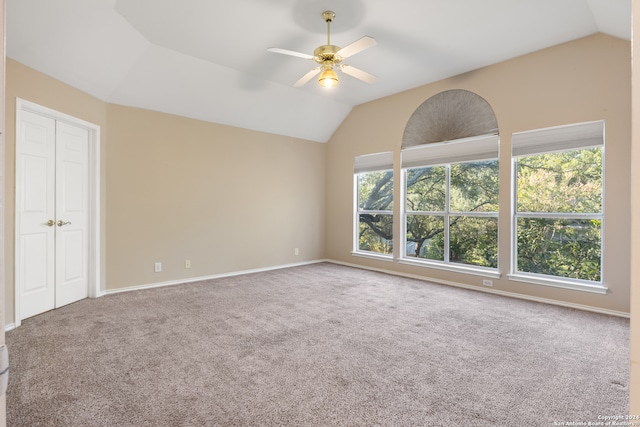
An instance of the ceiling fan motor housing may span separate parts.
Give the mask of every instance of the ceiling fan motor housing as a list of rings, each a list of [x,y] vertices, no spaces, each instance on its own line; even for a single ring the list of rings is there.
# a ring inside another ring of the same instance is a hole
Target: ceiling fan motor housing
[[[339,64],[344,59],[336,53],[341,49],[339,46],[331,45],[322,45],[314,50],[314,60],[318,63],[324,65],[329,65],[333,66]]]

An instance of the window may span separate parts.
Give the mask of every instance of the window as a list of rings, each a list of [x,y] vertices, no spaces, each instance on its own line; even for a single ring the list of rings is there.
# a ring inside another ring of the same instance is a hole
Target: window
[[[387,152],[356,157],[354,167],[356,204],[354,252],[365,254],[379,255],[391,257],[393,252],[393,194],[394,190],[393,173],[393,153]]]
[[[427,144],[403,150],[402,155],[404,202],[404,245],[403,261],[419,260],[424,263],[439,264],[448,268],[498,269],[498,135],[488,135],[440,143]]]
[[[605,289],[602,285],[602,230],[604,217],[603,210],[603,166],[604,122],[591,122],[580,124],[544,129],[514,134],[512,141],[514,184],[513,257],[512,268],[516,277],[537,278],[544,284],[581,289]]]

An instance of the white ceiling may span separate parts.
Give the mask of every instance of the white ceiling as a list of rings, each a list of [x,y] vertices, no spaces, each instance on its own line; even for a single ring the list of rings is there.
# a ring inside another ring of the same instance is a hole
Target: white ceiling
[[[7,56],[108,102],[144,108],[219,123],[325,143],[349,113],[353,106],[521,55],[598,32],[629,40],[631,36],[631,0],[395,0],[125,0],[6,0]],[[316,65],[313,61],[266,52],[269,46],[311,54],[316,47],[326,43],[326,25],[320,13],[332,9],[337,15],[331,27],[331,43],[343,47],[365,35],[374,36],[379,44],[344,61],[379,77],[373,86],[342,74],[338,87],[324,90],[314,81],[299,89],[291,85]]]

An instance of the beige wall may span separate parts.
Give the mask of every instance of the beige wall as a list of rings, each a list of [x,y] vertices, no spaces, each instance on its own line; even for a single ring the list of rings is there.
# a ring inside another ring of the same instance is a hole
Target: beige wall
[[[5,320],[14,323],[14,267],[15,104],[18,97],[101,126],[102,242],[102,281],[107,290],[297,263],[324,258],[325,190],[325,144],[306,141],[193,120],[160,113],[108,104],[10,59],[7,72],[6,228],[6,279]],[[153,273],[153,264],[158,261],[163,263],[162,273]],[[184,269],[184,259],[191,259],[192,269]],[[294,248],[299,248],[299,256],[294,255]]]
[[[640,415],[640,261],[640,209],[640,105],[640,37],[638,31],[633,31],[633,38],[632,42],[633,54],[632,92],[633,96],[632,107],[633,116],[632,127],[632,174],[631,178],[632,192],[632,208],[631,286],[631,372],[630,395],[630,415]],[[640,12],[640,0],[633,0],[633,28],[640,29]]]
[[[0,0],[0,164],[4,164],[5,112],[5,65],[6,59],[5,50],[5,5],[4,0]],[[4,321],[4,305],[6,300],[5,293],[6,282],[4,276],[6,259],[4,255],[4,247],[0,247],[0,345],[5,344]],[[0,241],[5,242],[4,214],[5,196],[4,184],[6,173],[4,167],[0,166],[0,207],[3,211],[0,214]],[[6,392],[0,396],[0,427],[6,426]]]
[[[495,281],[493,289],[629,313],[629,259],[627,255],[630,247],[630,44],[626,41],[598,34],[474,71],[356,107],[328,143],[327,206],[327,258],[348,263],[481,287],[482,277],[368,259],[351,255],[353,218],[353,160],[356,155],[386,151],[395,151],[396,176],[399,176],[399,154],[402,137],[407,121],[416,108],[431,96],[448,89],[465,89],[476,93],[486,99],[495,111],[499,125],[501,146],[499,268],[504,277]],[[610,293],[601,295],[509,281],[505,276],[510,270],[510,149],[512,132],[601,119],[606,121],[605,207],[606,217],[604,241],[604,279]],[[399,180],[396,180],[395,214],[400,215]],[[399,226],[393,232],[399,237]]]
[[[324,157],[325,145],[321,144],[121,106],[108,105],[107,192],[107,281],[109,289],[316,260],[324,258]],[[153,273],[153,263],[162,262],[163,272]],[[185,259],[191,260],[191,270],[184,269]],[[301,251],[299,256],[293,255],[296,247]]]

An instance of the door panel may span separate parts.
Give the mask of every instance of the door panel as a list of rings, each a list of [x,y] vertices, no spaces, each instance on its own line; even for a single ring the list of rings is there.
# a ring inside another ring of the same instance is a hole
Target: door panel
[[[56,308],[88,297],[88,159],[88,152],[89,132],[85,129],[80,128],[58,121],[56,135],[56,239]]]
[[[21,122],[21,140],[17,146],[16,205],[18,211],[17,226],[17,236],[19,249],[16,270],[16,282],[21,301],[21,317],[25,318],[55,308],[54,259],[56,227],[47,225],[48,220],[55,220],[55,120],[24,111]]]
[[[33,233],[22,237],[22,257],[25,261],[23,275],[23,295],[27,295],[39,292],[45,290],[50,282],[47,277],[47,272],[48,268],[41,268],[49,263],[47,247],[50,247],[51,233],[41,233],[39,234]]]
[[[22,178],[24,185],[23,190],[23,212],[36,215],[41,214],[47,215],[52,214],[51,207],[55,205],[48,195],[48,192],[54,187],[47,182],[47,178],[53,175],[48,169],[52,168],[51,161],[47,156],[49,154],[45,152],[43,156],[23,154],[22,163]]]

